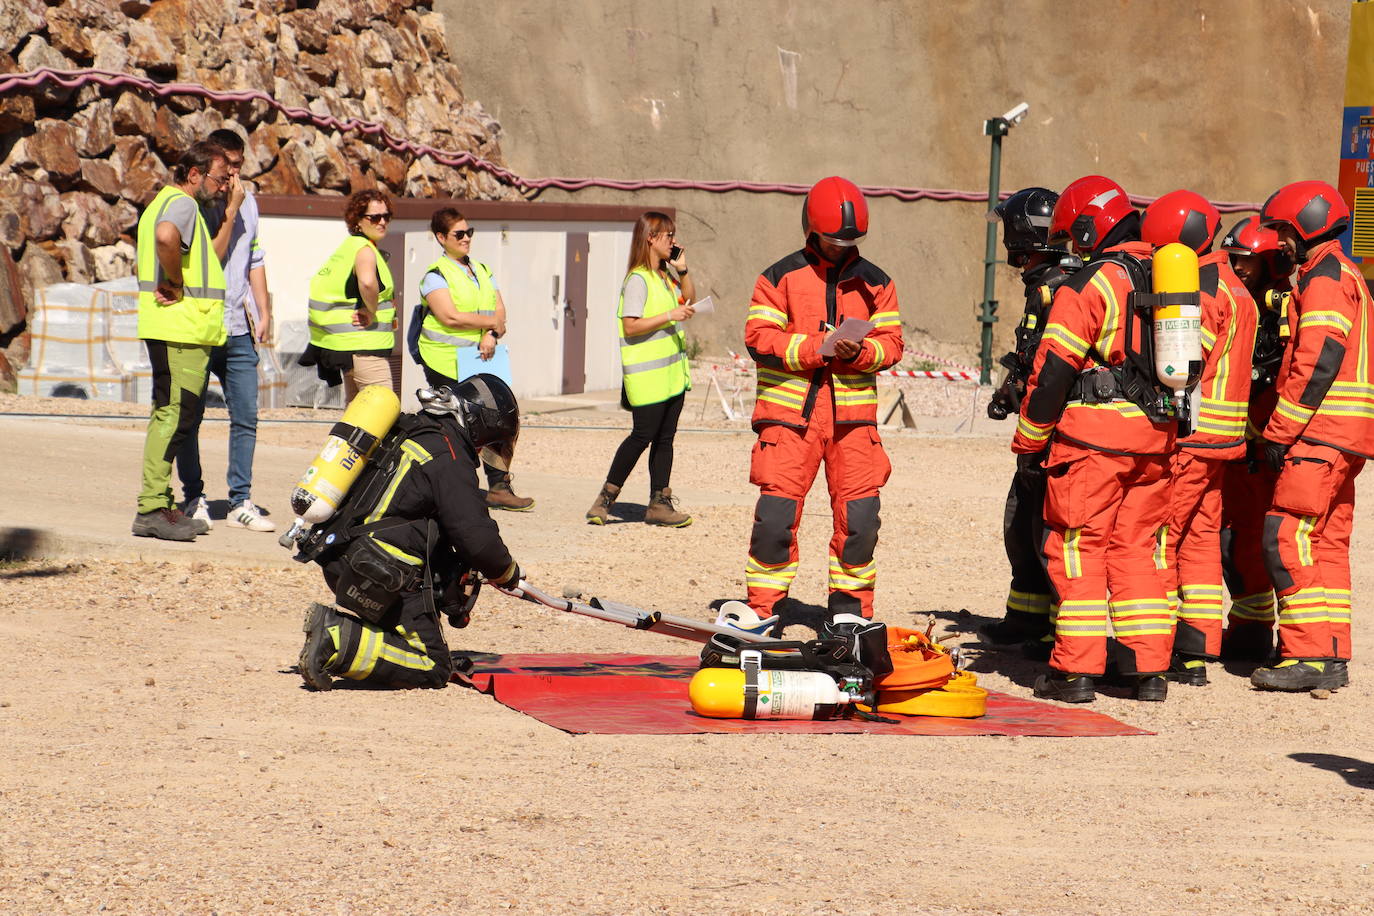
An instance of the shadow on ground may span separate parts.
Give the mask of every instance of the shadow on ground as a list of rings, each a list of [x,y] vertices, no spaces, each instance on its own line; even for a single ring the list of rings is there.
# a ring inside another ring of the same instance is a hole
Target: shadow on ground
[[[1288,755],[1290,759],[1336,773],[1344,778],[1347,783],[1356,788],[1374,789],[1374,763],[1363,761],[1345,756],[1317,753],[1295,753]]]
[[[27,528],[0,528],[0,561],[16,562],[39,557],[47,539],[47,532],[41,529]]]

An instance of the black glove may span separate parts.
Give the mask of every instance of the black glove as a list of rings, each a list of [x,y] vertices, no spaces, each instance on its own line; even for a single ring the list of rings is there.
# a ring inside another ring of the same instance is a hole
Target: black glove
[[[491,580],[494,585],[504,588],[514,588],[524,576],[518,564],[513,562],[507,572],[503,576]]]
[[[1040,452],[1025,454],[1017,454],[1016,458],[1017,470],[1023,472],[1043,472],[1044,468],[1044,463],[1048,455],[1048,449]]]
[[[1290,446],[1267,440],[1264,440],[1263,448],[1266,461],[1275,472],[1282,472],[1286,460],[1286,456]]]

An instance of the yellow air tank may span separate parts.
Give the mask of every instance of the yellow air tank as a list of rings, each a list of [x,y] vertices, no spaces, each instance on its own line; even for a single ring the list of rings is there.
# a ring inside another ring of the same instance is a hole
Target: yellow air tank
[[[1181,243],[1171,243],[1160,247],[1153,255],[1152,270],[1153,293],[1170,295],[1169,303],[1156,306],[1153,316],[1155,369],[1158,379],[1181,399],[1188,386],[1196,382],[1202,365],[1200,284],[1197,253]],[[1178,294],[1192,294],[1191,301],[1180,302]]]
[[[758,697],[753,715],[746,715],[745,691],[746,672],[738,668],[703,668],[696,673],[689,684],[689,698],[693,709],[698,715],[715,718],[756,719],[829,719],[842,706],[858,702],[860,698],[843,693],[830,676],[822,672],[778,670],[762,670],[758,672]]]
[[[327,520],[335,513],[380,441],[392,428],[400,414],[400,401],[390,387],[373,385],[362,388],[331,432],[317,456],[297,483],[291,498],[292,511],[304,522],[315,525]],[[358,429],[370,436],[365,444],[349,444]]]

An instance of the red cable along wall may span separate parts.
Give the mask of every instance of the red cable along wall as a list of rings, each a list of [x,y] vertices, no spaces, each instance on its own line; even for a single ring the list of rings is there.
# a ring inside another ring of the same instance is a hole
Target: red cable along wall
[[[425,158],[456,168],[471,168],[492,175],[495,179],[522,192],[535,194],[549,188],[572,192],[594,187],[624,191],[655,190],[680,190],[718,193],[739,192],[766,194],[775,193],[802,196],[809,192],[810,185],[729,180],[719,181],[656,178],[635,180],[554,177],[531,180],[471,153],[443,150],[396,136],[374,121],[318,115],[304,108],[288,107],[261,90],[213,90],[195,83],[160,83],[145,77],[90,68],[67,70],[40,68],[33,71],[0,75],[0,95],[31,89],[48,82],[70,89],[95,84],[106,88],[138,90],[160,98],[181,94],[226,103],[262,102],[284,115],[288,120],[340,133],[355,133],[374,138],[394,152]],[[860,186],[866,196],[895,198],[904,201],[933,200],[938,201],[987,202],[987,192],[895,186]],[[1212,202],[1222,214],[1260,210],[1260,204],[1254,202]],[[1131,195],[1132,204],[1145,207],[1156,198]],[[1011,191],[998,196],[1006,198]]]

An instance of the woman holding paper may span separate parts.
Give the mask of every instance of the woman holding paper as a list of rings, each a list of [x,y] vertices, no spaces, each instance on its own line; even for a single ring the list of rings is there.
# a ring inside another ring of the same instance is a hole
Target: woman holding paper
[[[695,288],[686,264],[684,250],[676,245],[674,220],[660,212],[647,212],[638,219],[633,232],[627,275],[622,285],[618,315],[621,327],[620,349],[623,371],[622,406],[632,411],[633,429],[617,449],[602,490],[586,514],[588,524],[605,525],[611,507],[644,450],[649,448],[650,498],[644,521],[648,524],[679,528],[692,524],[692,516],[677,510],[669,485],[673,460],[673,445],[678,421],[691,380],[681,323],[694,315]]]
[[[488,266],[469,257],[474,231],[460,212],[448,206],[432,214],[431,229],[444,254],[428,267],[419,284],[424,303],[412,320],[412,326],[419,324],[415,352],[430,386],[452,386],[471,375],[490,371],[509,383],[509,361],[503,344],[497,343],[506,331],[506,311],[501,293]],[[534,505],[533,498],[519,497],[512,490],[510,469],[498,467],[485,454],[483,464],[488,481],[486,503],[489,508],[528,512]]]

